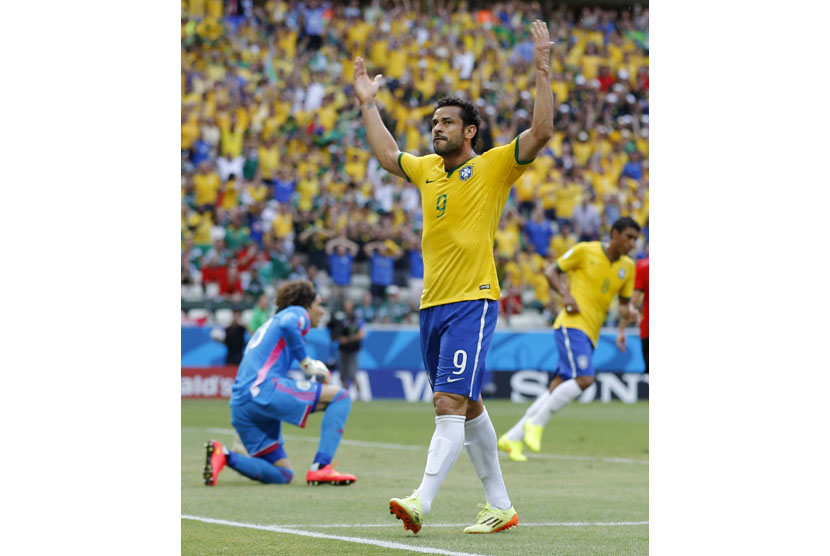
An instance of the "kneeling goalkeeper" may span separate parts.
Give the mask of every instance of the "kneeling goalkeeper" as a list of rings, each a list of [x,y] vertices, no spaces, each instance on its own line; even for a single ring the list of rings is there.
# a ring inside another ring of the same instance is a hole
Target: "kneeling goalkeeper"
[[[310,328],[317,325],[323,313],[320,299],[310,281],[296,280],[281,287],[276,295],[277,312],[257,329],[246,347],[232,391],[230,402],[231,421],[250,457],[229,450],[218,441],[212,439],[206,445],[205,485],[215,486],[219,472],[227,465],[246,477],[265,483],[282,484],[291,482],[294,474],[285,451],[281,427],[283,421],[304,428],[309,414],[324,409],[318,450],[306,477],[307,483],[348,485],[356,481],[356,476],[337,472],[332,468],[331,461],[339,445],[352,402],[347,390],[329,384],[330,372],[322,362],[311,359],[305,352],[304,337]],[[322,381],[294,380],[286,376],[293,359],[298,360],[305,375]]]

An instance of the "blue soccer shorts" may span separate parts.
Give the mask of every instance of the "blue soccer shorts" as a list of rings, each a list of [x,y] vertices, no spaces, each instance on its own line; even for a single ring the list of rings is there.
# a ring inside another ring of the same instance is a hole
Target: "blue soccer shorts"
[[[595,376],[593,361],[594,347],[589,337],[581,330],[570,328],[560,327],[554,331],[559,358],[556,374],[566,380],[580,376]]]
[[[274,450],[276,446],[285,444],[281,432],[282,421],[304,428],[309,414],[315,409],[321,393],[322,383],[303,380],[296,381],[285,376],[266,381],[260,385],[260,392],[249,401],[238,405],[231,405],[231,422],[250,456],[262,456]]]
[[[498,315],[498,305],[496,301],[488,300],[472,300],[430,307],[420,311],[420,337],[422,357],[433,392],[443,392],[463,395],[475,401],[479,399],[485,371],[485,361],[495,329]]]

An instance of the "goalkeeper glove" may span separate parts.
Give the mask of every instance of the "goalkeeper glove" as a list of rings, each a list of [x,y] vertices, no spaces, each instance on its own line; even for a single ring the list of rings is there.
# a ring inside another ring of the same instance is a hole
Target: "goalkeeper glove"
[[[315,377],[320,382],[327,384],[331,381],[331,374],[328,368],[321,361],[312,359],[307,357],[300,362],[300,366],[305,375],[309,378]]]

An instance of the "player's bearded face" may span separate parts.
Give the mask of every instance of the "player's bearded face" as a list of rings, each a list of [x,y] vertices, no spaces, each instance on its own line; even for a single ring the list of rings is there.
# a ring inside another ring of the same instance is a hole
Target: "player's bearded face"
[[[463,137],[464,127],[462,118],[460,108],[455,106],[445,106],[437,108],[432,121],[432,126],[433,144],[435,153],[442,156],[446,156],[454,154],[462,149],[464,140]]]
[[[461,149],[463,145],[463,139],[460,131],[453,133],[449,131],[445,132],[434,134],[433,144],[435,153],[442,156],[451,154]]]

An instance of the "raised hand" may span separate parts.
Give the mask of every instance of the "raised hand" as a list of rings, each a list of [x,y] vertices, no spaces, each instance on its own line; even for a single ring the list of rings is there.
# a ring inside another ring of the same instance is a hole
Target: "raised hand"
[[[365,104],[374,99],[378,92],[380,82],[382,78],[382,74],[375,75],[374,80],[370,80],[366,71],[364,60],[359,55],[354,62],[354,72],[353,79],[355,92],[361,105]]]
[[[547,72],[549,71],[550,47],[555,43],[550,40],[550,35],[546,23],[540,20],[535,20],[531,25],[531,35],[535,43],[534,60],[536,69]]]

